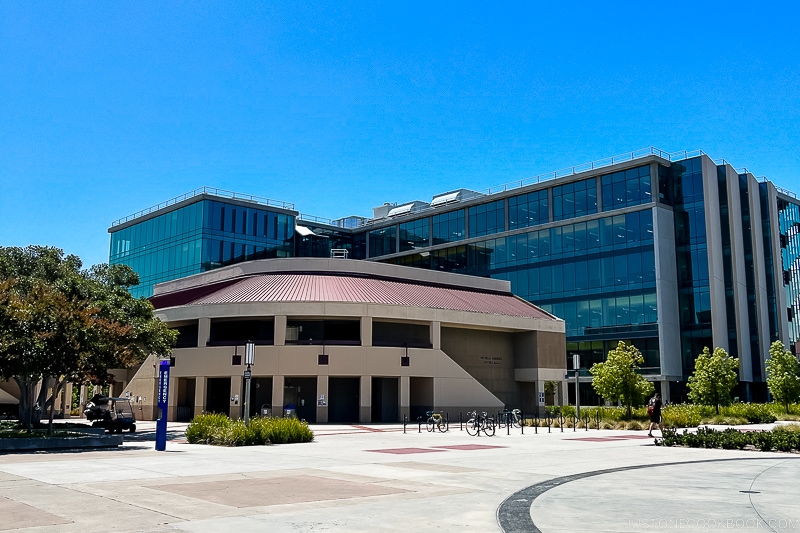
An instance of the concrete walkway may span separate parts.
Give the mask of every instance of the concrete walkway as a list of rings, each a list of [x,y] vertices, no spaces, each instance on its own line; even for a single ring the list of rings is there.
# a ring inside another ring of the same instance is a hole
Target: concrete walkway
[[[141,423],[136,434],[120,450],[0,455],[0,529],[43,532],[174,531],[204,532],[235,531],[501,531],[497,517],[512,516],[512,531],[659,531],[669,529],[708,530],[800,531],[800,455],[790,454],[655,447],[644,431],[531,431],[499,429],[496,437],[470,437],[456,425],[448,434],[418,432],[415,425],[404,435],[400,425],[326,425],[313,427],[317,435],[315,443],[241,448],[223,448],[186,444],[181,437],[185,425],[169,424],[172,438],[165,453],[153,451],[151,423]]]

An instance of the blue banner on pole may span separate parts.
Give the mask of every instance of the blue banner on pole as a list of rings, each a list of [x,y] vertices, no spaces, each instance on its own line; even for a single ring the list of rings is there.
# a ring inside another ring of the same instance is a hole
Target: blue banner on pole
[[[158,405],[160,412],[157,422],[156,433],[156,444],[155,449],[158,451],[164,451],[166,447],[168,399],[169,387],[170,360],[164,360],[160,362],[159,369],[158,398]]]

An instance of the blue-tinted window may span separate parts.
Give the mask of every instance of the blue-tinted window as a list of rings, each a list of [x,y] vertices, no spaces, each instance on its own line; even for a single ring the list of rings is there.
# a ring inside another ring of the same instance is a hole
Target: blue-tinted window
[[[552,188],[553,200],[553,220],[555,221],[573,218],[595,213],[597,212],[597,182],[596,177],[584,180],[578,181],[555,187]]]
[[[468,209],[469,225],[469,229],[470,237],[476,237],[501,232],[505,230],[505,214],[504,199],[489,203],[473,206]]]
[[[396,252],[396,225],[394,225],[370,231],[369,234],[369,257],[376,257],[389,254]]]
[[[406,251],[429,246],[429,234],[430,218],[425,218],[403,223],[399,225],[399,231],[400,251]]]
[[[543,224],[549,222],[548,195],[548,191],[546,189],[508,198],[509,222],[509,230]]]
[[[462,240],[465,238],[465,219],[464,210],[463,209],[432,216],[433,245]]]
[[[648,203],[652,201],[652,192],[649,166],[641,166],[636,168],[605,175],[601,177],[603,210],[606,211]]]

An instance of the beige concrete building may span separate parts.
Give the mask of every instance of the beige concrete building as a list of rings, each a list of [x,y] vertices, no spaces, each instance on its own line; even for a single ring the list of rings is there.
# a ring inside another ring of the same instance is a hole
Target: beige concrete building
[[[250,412],[252,416],[269,407],[276,415],[288,404],[294,405],[298,416],[312,422],[390,422],[415,418],[432,409],[456,413],[475,409],[495,412],[505,406],[523,408],[527,413],[544,405],[544,381],[565,382],[565,322],[511,294],[508,282],[378,263],[340,259],[291,258],[252,261],[157,285],[152,300],[159,318],[180,331],[170,376],[169,420],[188,420],[195,414],[208,410],[242,417],[244,400],[243,357],[247,340],[256,343],[251,385]],[[155,417],[156,360],[148,360],[126,381],[124,393],[131,393],[144,418]]]

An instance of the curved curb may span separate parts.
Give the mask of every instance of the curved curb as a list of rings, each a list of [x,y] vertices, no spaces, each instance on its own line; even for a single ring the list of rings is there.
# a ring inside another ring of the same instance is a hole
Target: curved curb
[[[787,457],[772,457],[754,458],[745,457],[743,458],[730,458],[675,462],[629,466],[605,469],[555,478],[529,486],[510,495],[497,509],[496,517],[501,530],[505,533],[543,533],[532,521],[530,510],[535,499],[544,493],[559,486],[573,481],[605,474],[631,470],[669,466],[704,463],[738,461],[769,460],[787,460]]]

